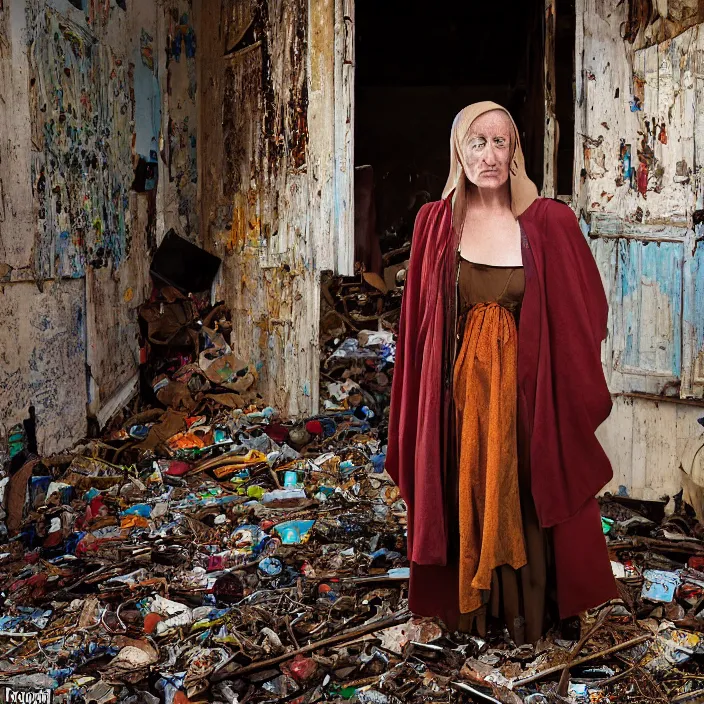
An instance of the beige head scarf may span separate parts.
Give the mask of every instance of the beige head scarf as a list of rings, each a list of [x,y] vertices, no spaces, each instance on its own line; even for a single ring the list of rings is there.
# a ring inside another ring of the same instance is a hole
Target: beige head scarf
[[[520,215],[539,197],[536,186],[529,178],[525,170],[525,163],[517,128],[513,119],[506,109],[493,102],[485,101],[472,104],[460,111],[454,120],[451,135],[451,157],[450,174],[442,195],[445,200],[454,190],[453,205],[453,219],[456,225],[464,218],[467,179],[463,161],[464,152],[462,145],[474,120],[484,113],[493,110],[503,110],[511,120],[514,131],[514,151],[509,174],[512,212],[516,218]]]

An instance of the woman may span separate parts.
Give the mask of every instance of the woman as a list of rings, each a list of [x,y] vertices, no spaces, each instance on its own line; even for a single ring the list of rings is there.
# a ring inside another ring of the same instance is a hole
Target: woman
[[[595,495],[612,477],[610,463],[593,433],[610,413],[611,401],[600,361],[600,345],[606,334],[608,308],[598,270],[571,208],[557,201],[537,197],[537,189],[527,176],[516,127],[508,112],[497,104],[485,102],[467,106],[454,120],[451,139],[451,170],[442,200],[424,205],[417,217],[402,309],[392,392],[387,468],[408,506],[408,554],[411,561],[410,607],[416,614],[441,617],[450,628],[465,627],[489,605],[494,615],[502,615],[515,642],[534,642],[544,633],[548,576],[554,569],[560,618],[565,619],[617,596]]]

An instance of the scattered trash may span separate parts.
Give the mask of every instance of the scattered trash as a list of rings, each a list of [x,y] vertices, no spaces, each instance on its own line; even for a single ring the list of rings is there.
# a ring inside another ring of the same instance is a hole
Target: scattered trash
[[[660,570],[646,570],[643,574],[644,583],[643,581],[642,598],[657,602],[669,603],[673,601],[677,587],[679,586],[680,581],[677,574]]]
[[[322,377],[323,413],[308,419],[286,420],[257,393],[257,371],[232,354],[228,309],[192,292],[183,272],[160,270],[167,283],[140,310],[142,336],[142,398],[118,413],[100,439],[88,439],[61,455],[37,458],[21,425],[12,429],[0,451],[0,701],[114,704],[187,704],[191,702],[336,702],[397,704],[407,702],[668,702],[702,701],[704,637],[704,528],[680,495],[668,516],[662,502],[642,502],[620,495],[601,498],[602,524],[621,598],[581,618],[582,641],[564,640],[558,625],[535,645],[514,646],[505,629],[492,625],[486,638],[450,632],[437,620],[415,617],[407,609],[409,566],[405,551],[406,510],[398,490],[384,470],[387,416],[395,350],[394,337],[407,249],[400,249],[381,283],[371,276],[325,283]]]
[[[150,273],[155,281],[177,288],[183,293],[194,293],[209,290],[213,280],[217,274],[221,262],[219,258],[179,236],[172,228],[165,235],[155,254],[151,264]]]

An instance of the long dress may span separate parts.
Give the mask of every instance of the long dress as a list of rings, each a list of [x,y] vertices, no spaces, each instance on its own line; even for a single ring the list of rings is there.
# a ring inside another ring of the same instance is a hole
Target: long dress
[[[496,618],[502,617],[515,643],[534,642],[543,634],[547,579],[547,534],[540,527],[531,493],[528,441],[519,436],[517,366],[517,325],[525,284],[523,268],[476,264],[461,258],[459,266],[458,293],[460,316],[458,328],[460,344],[454,371],[454,397],[456,416],[457,461],[455,476],[447,479],[456,489],[456,522],[451,533],[457,542],[453,549],[459,560],[459,586],[460,626],[469,627],[473,616],[478,616],[478,630],[483,630],[486,611]]]
[[[599,274],[573,213],[564,205],[540,198],[520,217],[526,292],[520,305],[519,343],[517,363],[515,453],[518,491],[500,492],[492,505],[497,486],[512,487],[504,481],[513,474],[505,469],[490,487],[485,471],[478,484],[486,495],[470,493],[473,503],[460,499],[460,450],[480,446],[479,442],[456,444],[454,425],[465,421],[465,414],[455,419],[452,382],[453,345],[453,338],[460,315],[455,318],[454,291],[459,271],[463,281],[468,265],[458,263],[450,199],[429,205],[419,215],[414,236],[415,249],[404,299],[389,425],[388,473],[398,484],[409,507],[410,609],[416,615],[439,618],[452,630],[459,628],[479,590],[482,604],[500,610],[518,642],[522,640],[519,626],[523,626],[525,640],[533,641],[542,629],[543,618],[532,597],[542,595],[543,611],[553,601],[547,598],[554,587],[560,618],[568,618],[618,596],[601,527],[599,505],[594,496],[611,476],[610,465],[593,433],[612,405],[601,367],[599,345],[606,327],[606,303]],[[466,299],[490,324],[517,318],[502,296],[498,311],[491,296]],[[462,550],[463,580],[460,576],[460,524],[478,537]],[[510,442],[497,442],[495,437],[486,444],[500,449],[499,457],[506,457]],[[491,336],[477,335],[474,345],[492,350]],[[482,413],[473,425],[477,434],[487,426]],[[509,555],[507,562],[492,568],[491,557]],[[515,525],[522,525],[524,554],[515,534]],[[537,507],[543,531],[530,519]],[[515,579],[514,599],[507,598],[512,575]],[[487,424],[504,428],[509,438],[513,435],[510,424]],[[460,505],[470,518],[473,522],[460,521]],[[508,374],[496,375],[508,389]],[[510,401],[510,394],[499,393],[496,398]],[[541,551],[547,535],[551,549]],[[484,554],[484,537],[492,550]],[[467,393],[480,384],[464,385]],[[463,486],[473,488],[474,482],[465,480]],[[508,498],[516,510],[506,509]]]

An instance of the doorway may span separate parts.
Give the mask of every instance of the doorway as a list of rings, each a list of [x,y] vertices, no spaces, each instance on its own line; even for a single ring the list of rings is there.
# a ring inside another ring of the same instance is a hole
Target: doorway
[[[432,3],[356,0],[355,5],[355,167],[372,166],[376,223],[383,253],[409,240],[417,211],[424,202],[440,198],[449,170],[449,138],[453,118],[465,105],[482,100],[492,100],[508,108],[517,123],[526,159],[527,173],[541,190],[543,178],[544,102],[544,0],[502,0],[458,3],[446,0]]]
[[[495,0],[491,2],[438,0],[434,3],[361,0],[343,0],[345,51],[337,52],[354,71],[354,95],[338,91],[335,97],[350,98],[344,124],[354,128],[354,274],[337,276],[327,271],[322,279],[320,336],[322,380],[321,396],[327,403],[339,403],[325,395],[339,392],[341,383],[355,382],[358,395],[380,418],[388,406],[393,359],[375,360],[367,348],[371,338],[382,351],[396,336],[416,214],[425,203],[440,199],[449,171],[450,135],[453,118],[466,105],[488,99],[506,107],[516,121],[529,175],[541,192],[570,196],[574,150],[570,136],[574,122],[574,1],[566,0],[557,7],[556,0]],[[352,36],[352,52],[345,42]]]

